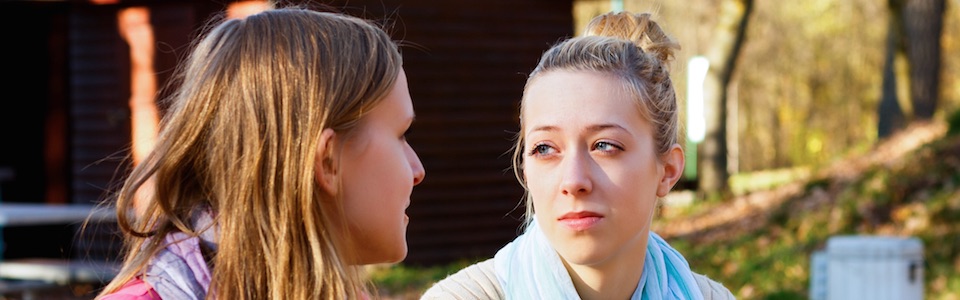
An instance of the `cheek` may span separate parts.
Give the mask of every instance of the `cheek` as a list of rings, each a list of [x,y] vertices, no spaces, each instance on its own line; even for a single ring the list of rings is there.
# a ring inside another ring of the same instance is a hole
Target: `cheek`
[[[556,175],[543,165],[531,165],[524,168],[524,177],[528,191],[536,206],[543,206],[536,203],[541,203],[548,202],[553,196],[554,191],[558,188],[558,184],[555,179]]]
[[[622,207],[629,207],[629,211],[636,211],[644,213],[653,209],[656,205],[657,197],[656,193],[657,189],[657,183],[654,178],[656,174],[653,169],[647,170],[643,168],[623,170],[615,176],[618,180],[615,184],[618,196],[616,198],[623,202]]]
[[[380,180],[379,175],[374,169],[375,164],[370,160],[375,151],[362,151],[362,153],[354,153],[344,154],[340,161],[341,179],[341,192],[344,210],[347,218],[355,220],[366,216],[362,214],[375,204],[372,199],[377,199],[377,193],[379,189],[370,188],[371,184]]]
[[[350,199],[354,202],[345,204],[355,206],[362,210],[366,209],[368,214],[381,214],[388,215],[395,212],[385,209],[399,207],[406,203],[413,186],[412,173],[405,157],[404,151],[391,141],[371,141],[368,146],[368,150],[361,155],[351,157],[352,161],[343,164],[344,168],[344,176],[345,198]]]

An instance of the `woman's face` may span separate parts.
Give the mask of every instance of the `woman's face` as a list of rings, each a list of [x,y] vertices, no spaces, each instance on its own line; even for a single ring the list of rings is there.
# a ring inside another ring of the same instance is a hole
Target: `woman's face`
[[[651,124],[641,116],[636,103],[629,97],[619,79],[598,73],[581,71],[550,71],[540,75],[529,85],[523,100],[524,155],[523,172],[533,203],[536,218],[551,244],[568,264],[595,266],[612,266],[643,258],[650,224],[658,196],[666,196],[682,169],[682,150],[678,167],[674,158],[663,164],[658,158]]]
[[[414,112],[405,74],[402,70],[388,95],[368,113],[360,119],[357,127],[345,140],[340,152],[340,165],[345,217],[349,228],[348,237],[353,254],[359,261],[353,263],[362,264],[396,262],[402,260],[407,255],[406,230],[408,219],[404,210],[409,206],[412,189],[424,179],[425,171],[417,155],[407,142],[404,136],[414,119]]]

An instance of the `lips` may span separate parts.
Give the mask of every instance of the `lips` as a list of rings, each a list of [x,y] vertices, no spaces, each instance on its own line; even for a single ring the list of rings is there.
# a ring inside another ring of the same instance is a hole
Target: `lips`
[[[580,212],[572,212],[565,214],[558,218],[558,222],[562,225],[574,231],[585,231],[595,226],[603,217],[603,215],[597,213],[586,211],[582,211]]]

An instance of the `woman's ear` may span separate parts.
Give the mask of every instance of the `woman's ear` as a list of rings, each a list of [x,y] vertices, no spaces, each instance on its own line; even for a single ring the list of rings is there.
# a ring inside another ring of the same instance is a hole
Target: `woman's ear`
[[[338,173],[336,160],[337,140],[335,130],[328,128],[322,131],[319,144],[316,150],[315,165],[315,175],[316,179],[322,188],[327,192],[333,195],[337,194],[339,185],[337,183]]]
[[[658,183],[657,190],[657,197],[665,197],[679,180],[683,173],[685,161],[683,151],[679,144],[673,144],[667,152],[661,156],[664,170],[663,175]]]

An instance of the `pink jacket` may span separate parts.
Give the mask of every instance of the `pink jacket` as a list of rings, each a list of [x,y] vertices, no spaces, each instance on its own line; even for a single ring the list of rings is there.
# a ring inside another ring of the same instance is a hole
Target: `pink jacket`
[[[100,300],[162,300],[155,290],[145,282],[139,278],[137,278],[130,281],[113,293],[97,298]]]

